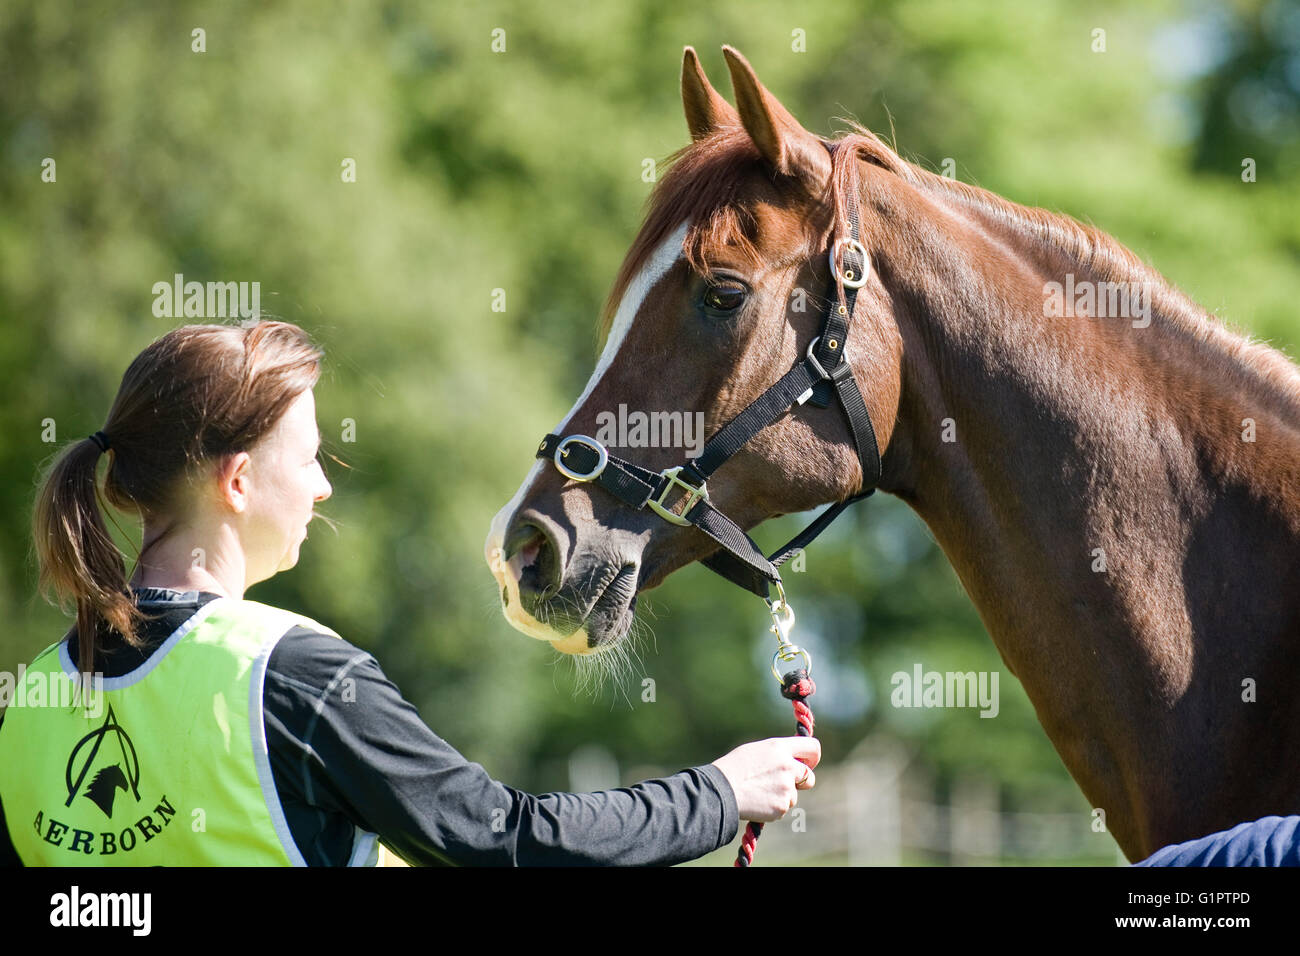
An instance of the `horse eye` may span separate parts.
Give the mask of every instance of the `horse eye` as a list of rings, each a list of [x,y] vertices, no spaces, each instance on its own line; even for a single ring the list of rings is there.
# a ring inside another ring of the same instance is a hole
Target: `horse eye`
[[[746,290],[740,286],[719,285],[709,287],[706,291],[703,298],[704,304],[709,309],[720,312],[730,312],[735,310],[743,304],[746,294]]]

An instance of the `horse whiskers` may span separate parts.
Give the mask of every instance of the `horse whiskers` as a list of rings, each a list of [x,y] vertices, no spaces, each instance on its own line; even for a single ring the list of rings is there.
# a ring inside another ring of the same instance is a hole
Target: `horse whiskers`
[[[626,679],[629,675],[644,674],[645,667],[638,649],[647,636],[653,639],[653,631],[647,623],[634,616],[628,634],[615,644],[605,646],[593,653],[573,657],[576,684],[575,695],[586,693],[594,698],[607,685],[615,685],[622,690],[631,707],[631,701],[626,694]]]

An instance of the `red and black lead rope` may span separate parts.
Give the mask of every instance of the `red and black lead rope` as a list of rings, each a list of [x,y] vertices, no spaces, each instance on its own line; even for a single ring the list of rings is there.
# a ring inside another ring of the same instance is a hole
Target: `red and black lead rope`
[[[799,668],[786,674],[782,681],[781,692],[783,696],[792,701],[797,727],[796,732],[798,736],[812,737],[814,729],[814,718],[811,709],[805,701],[815,692],[815,685],[805,668]],[[734,863],[734,867],[749,867],[752,862],[758,838],[762,831],[763,824],[750,821],[747,825]]]

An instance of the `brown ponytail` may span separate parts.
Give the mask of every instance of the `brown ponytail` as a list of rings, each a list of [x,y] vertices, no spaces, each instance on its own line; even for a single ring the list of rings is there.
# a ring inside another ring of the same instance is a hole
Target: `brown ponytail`
[[[248,325],[187,325],[165,334],[137,356],[126,371],[102,432],[109,447],[103,493],[109,504],[143,518],[173,514],[183,485],[201,477],[209,464],[251,447],[273,427],[294,400],[318,381],[323,353],[300,327],[286,322],[263,321]],[[46,472],[33,511],[33,532],[41,595],[66,611],[75,602],[80,672],[93,673],[99,621],[104,622],[131,646],[140,646],[137,628],[146,618],[131,599],[124,559],[108,532],[101,513],[96,475],[101,449],[93,438],[82,438],[63,450]]]

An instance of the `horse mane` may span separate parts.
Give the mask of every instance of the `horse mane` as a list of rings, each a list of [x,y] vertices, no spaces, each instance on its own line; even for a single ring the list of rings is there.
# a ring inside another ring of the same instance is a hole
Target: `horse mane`
[[[849,129],[835,138],[822,140],[831,148],[836,237],[845,234],[844,196],[862,194],[862,161],[880,167],[927,194],[975,214],[1017,236],[1026,245],[1064,255],[1101,281],[1145,282],[1152,291],[1153,305],[1173,327],[1199,344],[1233,360],[1239,370],[1255,372],[1292,402],[1300,406],[1300,371],[1283,353],[1212,316],[1125,246],[1105,232],[1065,214],[1017,204],[983,188],[931,172],[907,160],[860,123],[846,119]],[[697,275],[707,275],[706,248],[728,245],[757,267],[762,262],[755,243],[757,225],[751,213],[736,201],[746,174],[763,170],[763,160],[746,129],[727,125],[669,155],[664,173],[648,198],[645,219],[620,268],[601,314],[600,337],[603,341],[627,287],[660,243],[684,221],[689,222],[682,253]]]

